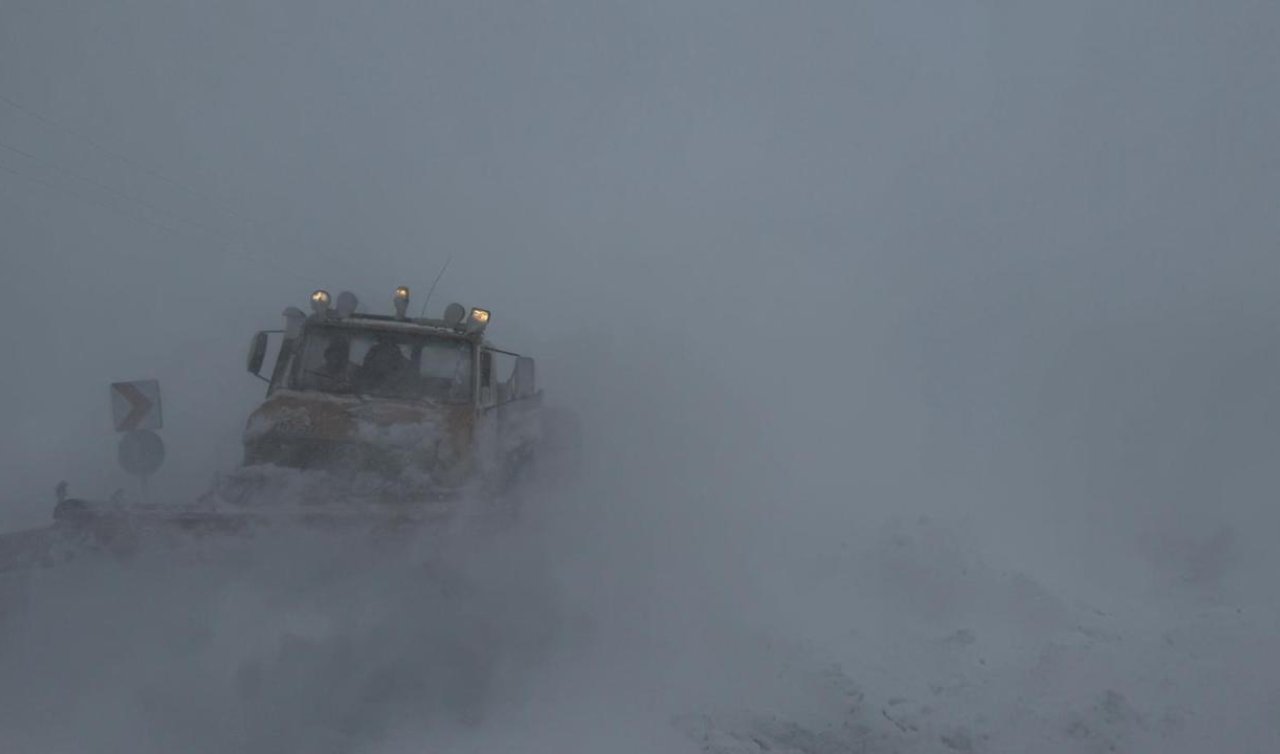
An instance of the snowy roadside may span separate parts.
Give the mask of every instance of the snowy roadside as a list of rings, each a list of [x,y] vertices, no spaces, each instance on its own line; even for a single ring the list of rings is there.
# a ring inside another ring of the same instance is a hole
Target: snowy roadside
[[[1277,751],[1280,744],[1280,616],[1274,604],[1236,604],[1192,592],[1125,600],[1121,590],[1098,584],[1088,595],[1054,591],[1026,574],[1000,571],[957,544],[952,531],[926,518],[888,530],[869,550],[851,551],[824,585],[808,594],[796,589],[791,611],[804,610],[807,635],[801,650],[808,659],[807,682],[824,702],[789,708],[700,712],[677,716],[673,724],[707,754],[842,754],[890,752],[1132,752]]]

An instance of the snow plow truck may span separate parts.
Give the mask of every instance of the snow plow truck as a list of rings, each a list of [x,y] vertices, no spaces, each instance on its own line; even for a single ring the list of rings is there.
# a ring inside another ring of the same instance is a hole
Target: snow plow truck
[[[409,317],[410,289],[399,286],[393,294],[394,314],[364,314],[354,294],[316,290],[310,297],[310,313],[287,307],[282,329],[260,331],[252,337],[247,359],[248,372],[268,383],[265,400],[249,415],[243,434],[243,464],[215,480],[209,490],[189,505],[167,505],[122,499],[94,500],[69,497],[61,484],[51,526],[0,535],[0,572],[62,562],[87,550],[127,557],[158,539],[171,544],[221,534],[252,534],[264,527],[318,526],[323,527],[362,526],[375,531],[399,531],[453,518],[464,505],[510,513],[517,483],[530,475],[543,440],[542,394],[535,384],[535,360],[494,346],[485,336],[491,311],[449,303],[441,318]]]

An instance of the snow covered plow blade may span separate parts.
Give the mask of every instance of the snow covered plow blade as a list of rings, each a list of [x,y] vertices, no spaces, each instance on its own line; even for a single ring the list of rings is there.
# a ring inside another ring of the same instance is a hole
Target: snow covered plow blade
[[[0,534],[0,573],[54,566],[87,556],[100,556],[126,562],[140,556],[176,555],[179,561],[203,559],[202,545],[235,541],[247,542],[275,534],[336,534],[361,537],[371,544],[403,541],[441,528],[465,514],[454,502],[436,501],[409,506],[374,503],[335,505],[301,505],[271,506],[256,510],[247,509],[124,505],[119,503],[76,500],[60,502],[53,524],[39,529]],[[479,513],[500,513],[496,510]]]

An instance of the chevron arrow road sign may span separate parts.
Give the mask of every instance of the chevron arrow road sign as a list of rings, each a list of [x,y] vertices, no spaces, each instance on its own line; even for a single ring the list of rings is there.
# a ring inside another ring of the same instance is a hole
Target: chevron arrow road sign
[[[115,430],[119,432],[128,432],[136,430],[153,430],[162,428],[162,417],[159,384],[157,380],[141,380],[128,382],[112,383],[110,387],[111,401]]]

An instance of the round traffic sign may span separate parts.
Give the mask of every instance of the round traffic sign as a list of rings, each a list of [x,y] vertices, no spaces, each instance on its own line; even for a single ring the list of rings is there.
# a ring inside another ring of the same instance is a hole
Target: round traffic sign
[[[152,474],[162,465],[165,457],[165,450],[163,442],[158,434],[149,430],[134,430],[123,434],[118,447],[118,458],[120,466],[128,473],[141,476]]]

